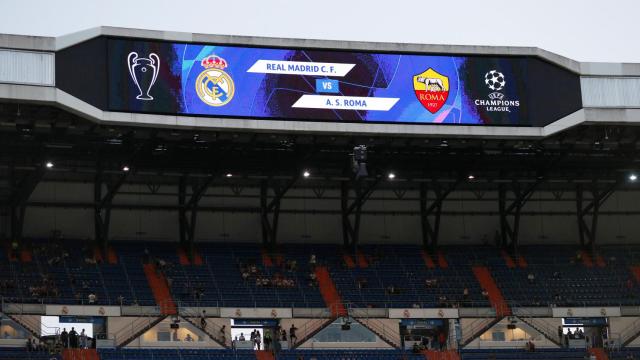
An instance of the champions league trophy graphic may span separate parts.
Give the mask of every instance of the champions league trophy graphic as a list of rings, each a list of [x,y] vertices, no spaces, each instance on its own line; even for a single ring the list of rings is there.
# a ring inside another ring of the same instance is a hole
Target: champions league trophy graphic
[[[150,53],[148,58],[138,58],[138,54],[135,52],[130,52],[127,58],[127,63],[130,75],[133,81],[139,90],[139,94],[135,99],[148,101],[155,99],[148,94],[156,80],[160,66],[160,61],[158,56],[154,53]]]

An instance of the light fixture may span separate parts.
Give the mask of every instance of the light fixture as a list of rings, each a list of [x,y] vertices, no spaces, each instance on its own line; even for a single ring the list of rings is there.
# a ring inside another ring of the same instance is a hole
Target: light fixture
[[[469,179],[467,180],[474,180],[475,178],[476,177],[472,174],[469,174],[467,178]]]
[[[303,175],[306,179],[307,178],[311,175],[309,171],[307,170],[306,169],[303,173]]]
[[[225,175],[227,178],[231,178],[233,175],[234,174],[228,173]]]
[[[638,177],[637,176],[635,173],[633,173],[629,175],[628,179],[631,181],[636,181]]]
[[[51,168],[55,165],[50,161],[46,163],[46,167],[49,168]]]
[[[392,180],[395,179],[396,176],[395,173],[391,172],[388,175],[388,179]]]
[[[126,165],[124,165],[122,169],[122,171],[127,172],[131,169]]]

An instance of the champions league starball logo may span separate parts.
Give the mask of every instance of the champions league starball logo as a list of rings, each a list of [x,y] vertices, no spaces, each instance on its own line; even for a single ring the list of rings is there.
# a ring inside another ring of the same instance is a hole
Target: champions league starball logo
[[[487,72],[484,77],[484,82],[486,85],[492,92],[487,95],[488,99],[475,99],[474,102],[477,107],[484,107],[485,111],[490,112],[511,112],[512,108],[519,108],[520,104],[520,100],[511,100],[505,99],[505,94],[501,91],[505,89],[507,82],[504,74],[499,71],[494,69]]]
[[[226,60],[216,55],[212,54],[201,60],[201,65],[205,70],[200,73],[195,82],[196,93],[201,100],[207,105],[217,107],[226,105],[233,98],[235,90],[234,83],[231,77],[224,70],[228,65]]]

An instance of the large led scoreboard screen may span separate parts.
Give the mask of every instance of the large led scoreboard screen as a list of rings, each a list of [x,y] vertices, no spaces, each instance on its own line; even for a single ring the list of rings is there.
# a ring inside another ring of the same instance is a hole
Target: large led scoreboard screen
[[[292,49],[185,43],[109,38],[102,42],[106,50],[107,88],[105,106],[111,111],[241,118],[348,122],[544,126],[581,108],[579,75],[535,57],[515,56],[468,56],[432,54],[354,52],[318,49]]]

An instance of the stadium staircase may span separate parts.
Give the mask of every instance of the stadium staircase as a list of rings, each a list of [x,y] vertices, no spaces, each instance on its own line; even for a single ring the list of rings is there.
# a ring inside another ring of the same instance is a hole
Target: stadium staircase
[[[351,269],[356,267],[356,264],[352,256],[351,256],[347,254],[343,254],[343,258],[345,265],[346,263],[347,268]]]
[[[368,268],[369,265],[366,257],[361,251],[357,251],[356,257],[358,266],[361,268]]]
[[[586,251],[585,250],[581,250],[581,256],[583,264],[585,267],[592,268],[594,264],[590,254]]]
[[[438,251],[438,266],[443,269],[449,268],[448,267],[448,263],[444,255],[441,251]]]
[[[23,263],[29,263],[33,261],[32,252],[28,249],[22,249],[20,252],[20,261]]]
[[[98,263],[102,263],[104,262],[104,258],[102,252],[98,246],[96,246],[95,248],[94,246],[93,259]]]
[[[186,316],[181,316],[182,320],[183,319],[207,335],[210,339],[214,341],[220,345],[226,348],[228,345],[208,330],[212,329],[208,326],[204,329],[202,329],[199,323],[199,318],[197,313],[193,313],[188,315],[184,314]]]
[[[333,318],[340,317],[348,315],[346,309],[335,285],[326,267],[322,266],[318,266],[315,270],[316,277],[318,282],[320,292],[326,305],[331,310]]]
[[[374,318],[354,318],[355,322],[356,321],[374,333],[382,340],[397,349],[401,348],[401,339],[397,327],[394,329],[389,327],[379,320]]]
[[[303,328],[298,329],[297,336],[297,340],[292,344],[292,348],[296,348],[310,339],[318,333],[323,329],[335,321],[333,318],[316,318],[318,319],[311,320],[305,323]]]
[[[507,268],[512,269],[516,267],[516,264],[510,254],[508,254],[506,250],[501,250],[501,254],[504,260],[507,267]]]
[[[273,267],[274,264],[272,259],[271,257],[266,250],[263,249],[262,252],[262,264],[266,267]]]
[[[114,265],[118,264],[118,256],[116,252],[113,248],[109,247],[108,249],[107,258],[109,264]]]
[[[559,347],[563,347],[564,345],[558,337],[556,329],[553,329],[531,315],[532,316],[525,316],[519,315],[518,318],[520,320],[538,332],[542,335],[547,339]],[[524,310],[520,309],[521,313]]]
[[[487,267],[483,266],[474,266],[472,269],[475,276],[483,289],[487,291],[489,300],[496,313],[496,317],[500,318],[511,315],[511,311],[501,292]]]
[[[517,263],[520,268],[527,268],[528,264],[524,256],[520,255],[517,258]]]
[[[425,264],[428,269],[435,269],[436,267],[436,266],[433,260],[429,254],[424,250],[422,250],[421,255]]]
[[[480,336],[496,324],[501,321],[502,318],[496,317],[494,318],[478,318],[474,320],[469,324],[462,329],[462,338],[460,342],[461,347],[464,347]]]
[[[26,330],[33,336],[38,339],[41,337],[42,325],[40,321],[36,321],[29,315],[24,316],[17,314],[9,314],[0,312],[0,315],[4,315],[19,325]],[[55,329],[44,326],[48,333],[55,333]]]
[[[156,271],[156,267],[152,264],[145,264],[143,269],[154,297],[160,309],[162,315],[173,315],[177,314],[177,310],[169,289],[166,278],[163,275]]]
[[[63,360],[100,360],[100,358],[96,350],[97,349],[64,349],[62,355]]]
[[[630,269],[631,272],[637,282],[640,283],[640,266],[631,266]]]
[[[139,317],[133,321],[130,326],[126,326],[117,332],[113,333],[114,340],[116,347],[121,348],[127,345],[142,335],[147,331],[155,326],[168,317],[166,315],[158,317],[148,316]]]
[[[596,358],[596,360],[609,360],[609,358],[606,352],[601,348],[590,348],[589,351],[590,354],[595,356]]]
[[[259,350],[254,352],[257,360],[275,360],[275,358],[272,352],[271,351]]]
[[[178,253],[179,261],[180,265],[190,265],[191,263],[185,251],[182,247],[179,247],[178,249]]]
[[[426,360],[460,360],[460,357],[456,350],[446,350],[442,351],[432,350],[425,350],[422,352],[425,357]]]

